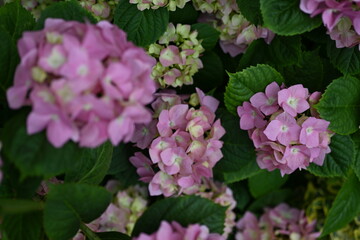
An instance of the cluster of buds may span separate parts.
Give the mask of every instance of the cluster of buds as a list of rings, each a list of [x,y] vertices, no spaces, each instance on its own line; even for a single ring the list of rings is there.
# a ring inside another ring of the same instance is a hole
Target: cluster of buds
[[[167,221],[162,221],[160,226],[157,232],[153,233],[150,235],[142,233],[137,237],[133,238],[133,240],[163,240],[167,239],[186,240],[225,240],[225,238],[218,234],[214,233],[209,233],[209,230],[207,226],[203,225],[196,224],[192,224],[187,227],[183,227],[178,223],[174,221],[170,223],[166,222]]]
[[[221,150],[223,144],[220,138],[226,133],[219,119],[215,121],[215,112],[219,103],[215,98],[205,95],[201,90],[197,89],[197,94],[193,94],[190,100],[190,104],[197,106],[200,102],[200,107],[191,107],[185,103],[178,103],[181,99],[176,95],[172,97],[171,94],[160,95],[152,105],[155,111],[160,113],[156,122],[157,137],[151,141],[150,146],[148,146],[150,159],[140,152],[135,153],[135,156],[130,158],[130,162],[136,167],[141,180],[145,182],[149,182],[149,189],[150,195],[163,195],[167,197],[180,193],[191,194],[197,192],[202,181],[202,178],[211,178],[213,174],[212,169],[215,165],[223,156]],[[150,131],[140,130],[144,135]],[[146,147],[146,142],[142,144]]]
[[[199,57],[205,51],[197,37],[197,31],[191,31],[191,25],[176,24],[176,28],[171,22],[167,28],[166,32],[160,38],[158,42],[150,45],[147,52],[152,56],[157,59],[157,63],[154,68],[151,76],[159,83],[161,87],[165,87],[169,86],[176,87],[184,85],[182,84],[189,85],[193,84],[193,76],[201,68],[203,67],[202,63]]]
[[[308,89],[299,84],[287,88],[281,89],[277,83],[273,82],[266,87],[265,93],[261,92],[257,93],[250,98],[250,102],[244,102],[243,105],[238,107],[237,111],[240,118],[240,128],[244,130],[248,130],[249,135],[253,142],[257,152],[257,162],[260,168],[269,170],[280,169],[282,175],[291,173],[297,169],[305,169],[312,162],[318,165],[323,165],[325,155],[330,152],[329,144],[332,133],[328,130],[329,122],[320,118],[313,105],[317,103],[321,96],[321,92],[315,92],[309,96]],[[310,109],[311,117],[307,116],[304,112]]]
[[[147,199],[147,193],[146,188],[141,187],[137,186],[132,186],[125,190],[118,190],[118,182],[114,181],[109,181],[106,186],[107,189],[115,195],[112,202],[108,207],[104,213],[97,219],[87,225],[92,231],[97,232],[103,232],[114,231],[123,233],[129,235],[131,235],[136,222],[146,209],[148,204]],[[85,236],[79,231],[78,234],[72,240],[84,240]]]
[[[187,2],[191,1],[189,0],[130,0],[129,2],[133,4],[137,4],[137,8],[141,11],[148,9],[157,9],[163,7],[168,7],[166,8],[170,11],[175,11],[177,7],[183,9]]]
[[[83,7],[93,14],[96,19],[101,20],[108,20],[110,21],[113,17],[115,9],[117,5],[120,0],[112,0],[108,1],[102,0],[82,0],[78,3]]]
[[[253,25],[248,21],[245,18],[241,13],[235,0],[226,1],[220,0],[194,0],[193,3],[196,9],[201,11],[203,14],[198,21],[208,22],[212,23],[213,27],[220,32],[220,46],[225,53],[229,53],[233,57],[245,52],[247,48],[254,40],[262,38],[269,44],[274,37],[274,34],[268,29]]]
[[[7,92],[8,105],[14,110],[26,105],[32,106],[32,110],[27,120],[27,130],[30,135],[46,129],[49,141],[56,147],[60,147],[70,139],[86,147],[97,147],[108,139],[115,145],[122,141],[127,142],[132,138],[136,123],[147,123],[151,121],[151,114],[145,106],[152,101],[156,87],[151,75],[152,68],[155,63],[154,59],[148,56],[144,50],[127,41],[125,32],[105,21],[100,22],[96,25],[85,24],[57,19],[46,19],[44,30],[32,32],[25,32],[19,41],[18,46],[21,62],[16,70],[14,84]]]
[[[207,179],[196,194],[197,195],[209,199],[215,203],[227,208],[225,215],[225,227],[222,235],[226,240],[233,229],[236,223],[235,221],[236,215],[234,211],[237,204],[233,196],[232,190],[225,185],[219,182],[215,182]]]
[[[333,0],[301,0],[300,9],[304,12],[311,15],[313,17],[319,14],[322,14],[322,19],[325,26],[327,27],[328,33],[332,39],[336,41],[336,48],[352,47],[358,45],[360,50],[360,0],[341,0],[337,1]]]
[[[295,208],[291,208],[286,204],[282,203],[272,209],[268,208],[265,208],[265,212],[258,220],[256,216],[250,212],[246,212],[244,216],[237,222],[236,226],[238,231],[237,231],[235,239],[238,240],[247,240],[270,239],[282,239],[297,240],[301,239],[312,240],[316,240],[320,236],[320,232],[315,232],[316,221],[309,222],[306,217],[303,210],[300,210]]]

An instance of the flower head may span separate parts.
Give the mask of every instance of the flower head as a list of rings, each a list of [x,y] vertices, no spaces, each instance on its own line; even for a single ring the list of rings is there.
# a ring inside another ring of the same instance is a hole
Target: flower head
[[[155,85],[150,75],[154,60],[141,49],[126,40],[126,35],[123,31],[104,21],[94,25],[56,19],[46,19],[44,30],[33,32],[26,32],[19,41],[18,46],[21,59],[21,63],[17,68],[13,85],[7,92],[7,98],[11,108],[16,109],[28,104],[33,107],[27,121],[27,130],[30,135],[46,129],[49,141],[56,147],[61,147],[70,139],[86,147],[97,147],[109,139],[115,145],[122,141],[127,142],[131,140],[134,133],[136,124],[143,124],[151,122],[151,114],[144,106],[152,101],[155,90]]]

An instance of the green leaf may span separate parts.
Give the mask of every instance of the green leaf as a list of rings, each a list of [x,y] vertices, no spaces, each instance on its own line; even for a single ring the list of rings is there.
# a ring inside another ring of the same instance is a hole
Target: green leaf
[[[319,55],[318,51],[316,50],[311,52],[303,52],[301,61],[298,65],[294,65],[284,68],[283,75],[286,80],[285,81],[287,86],[298,84],[303,84],[307,88],[308,88],[310,92],[318,91],[322,91],[323,82],[324,78],[324,68],[322,60]]]
[[[226,207],[223,207],[207,199],[196,196],[182,196],[184,197],[168,198],[156,202],[148,208],[138,220],[135,225],[132,236],[137,236],[142,232],[150,234],[154,232],[159,228],[161,221],[176,221],[184,226],[197,223],[199,224],[206,225],[212,233],[222,233],[224,228],[224,224]]]
[[[352,135],[352,139],[354,143],[355,154],[353,164],[353,169],[355,173],[359,179],[360,181],[360,131],[358,131],[358,132]]]
[[[131,239],[128,235],[118,232],[99,232],[101,233],[96,233],[97,236],[100,237],[101,240],[131,240]]]
[[[108,169],[109,169],[112,157],[113,149],[111,142],[107,142],[94,149],[87,149],[83,150],[83,154],[75,164],[73,168],[66,172],[66,176],[65,180],[69,182],[74,182],[94,184],[99,184],[103,179],[107,173]]]
[[[223,157],[216,165],[214,171],[215,175],[219,175],[219,178],[223,178],[227,183],[231,183],[239,181],[247,178],[259,173],[260,170],[257,164],[256,160],[256,156],[253,144],[249,138],[247,132],[240,129],[239,126],[239,118],[232,115],[228,112],[223,109],[219,109],[217,116],[221,119],[222,126],[226,129],[226,133],[221,140],[225,143],[222,148]]]
[[[35,201],[26,199],[0,199],[0,213],[3,214],[21,214],[36,211],[42,210],[43,206],[42,202]]]
[[[16,67],[19,62],[19,59],[17,51],[16,45],[12,39],[10,34],[1,27],[0,28],[0,64],[0,101],[4,101],[5,103],[5,94],[7,89],[12,83],[14,74]]]
[[[84,22],[89,21],[91,23],[96,23],[97,21],[91,13],[86,10],[82,7],[80,5],[77,1],[63,1],[57,2],[52,4],[44,10],[42,12],[40,17],[37,22],[36,29],[41,29],[44,27],[46,19],[49,18],[58,18],[63,19],[69,21],[76,21],[86,23]]]
[[[109,175],[113,175],[119,181],[123,188],[126,188],[132,185],[139,184],[139,177],[136,171],[136,168],[130,163],[129,158],[134,155],[135,149],[131,146],[134,144],[120,144],[120,145],[114,148],[111,164],[108,173]]]
[[[6,157],[19,168],[22,179],[28,176],[44,176],[45,178],[49,178],[65,172],[67,170],[73,167],[81,153],[81,150],[72,142],[68,142],[61,148],[54,148],[48,141],[44,132],[38,134],[30,135],[27,134],[25,123],[26,114],[20,114],[8,122],[5,126],[2,138],[4,147],[3,151]]]
[[[192,30],[196,30],[198,32],[198,36],[197,39],[202,40],[201,44],[206,50],[210,50],[215,47],[220,35],[220,32],[219,32],[211,26],[207,24],[203,23],[198,23],[191,25]]]
[[[276,36],[271,43],[269,47],[269,52],[268,56],[270,56],[272,62],[279,66],[287,66],[299,63],[299,62],[301,58],[301,39],[299,36],[287,37],[280,36]]]
[[[176,24],[178,23],[185,24],[191,24],[197,22],[198,16],[199,16],[199,12],[197,11],[196,10],[191,2],[188,2],[183,9],[181,9],[177,8],[176,11],[170,11],[169,14],[169,22]]]
[[[255,93],[259,92],[264,91],[267,85],[275,81],[280,84],[284,81],[283,77],[273,68],[268,65],[259,64],[255,67],[250,67],[242,71],[233,74],[229,72],[230,79],[228,84],[226,88],[225,97],[225,105],[231,113],[236,114],[236,110],[238,106],[242,105],[243,101],[248,101]]]
[[[359,128],[360,122],[360,80],[353,77],[350,76],[346,77],[341,77],[335,80],[328,86],[319,103],[315,106],[320,114],[321,118],[331,122],[329,128],[336,133],[346,135],[356,132]]]
[[[239,181],[235,183],[233,183],[228,185],[231,189],[233,193],[234,199],[235,199],[237,204],[237,208],[241,210],[242,211],[244,211],[246,206],[250,203],[251,199],[251,197],[247,186],[246,181]]]
[[[351,48],[337,48],[336,45],[335,41],[331,40],[328,41],[327,49],[327,53],[330,60],[333,65],[344,74],[349,74],[354,75],[360,73],[360,52],[358,46],[355,46]]]
[[[21,6],[20,1],[16,1],[7,4],[0,8],[0,27],[2,27],[10,34],[11,38],[16,45],[16,40],[20,38],[23,32],[27,30],[31,30],[35,24],[35,20],[31,14],[31,13],[27,11]],[[1,39],[3,36],[1,33]],[[1,62],[2,64],[5,62]]]
[[[255,212],[260,211],[265,207],[275,206],[276,205],[286,201],[292,194],[292,190],[288,189],[280,189],[271,192],[262,196],[256,200],[249,206],[248,210],[252,212]]]
[[[44,226],[46,234],[50,239],[57,240],[66,240],[72,238],[78,231],[81,222],[89,223],[97,218],[105,211],[111,200],[111,195],[108,191],[101,187],[84,184],[76,184],[64,183],[66,184],[52,185],[48,194],[44,212]]]
[[[0,198],[32,198],[35,192],[38,188],[43,178],[37,177],[28,177],[20,180],[20,173],[18,169],[13,164],[9,162],[5,156],[1,156],[3,161],[3,165],[1,168],[2,172],[6,173],[3,177],[2,181],[0,185]]]
[[[42,234],[42,212],[38,211],[39,212],[34,212],[23,214],[17,214],[7,215],[3,218],[2,225],[3,233],[10,240],[36,240],[43,239]]]
[[[268,28],[277,34],[286,36],[290,36],[299,34],[310,31],[320,26],[322,22],[320,17],[313,18],[301,11],[299,6],[300,2],[297,0],[260,0],[260,6],[264,22],[264,27]]]
[[[331,138],[331,142],[330,146],[331,152],[326,155],[323,166],[319,166],[314,164],[310,164],[310,165],[307,169],[313,174],[317,176],[324,177],[343,177],[347,176],[349,170],[353,162],[354,154],[354,145],[350,137],[351,136],[347,136],[335,135]]]
[[[275,65],[272,60],[273,60],[269,54],[269,45],[265,43],[264,39],[259,39],[252,42],[247,49],[240,59],[239,65],[237,69],[242,70],[248,67],[257,65],[258,64],[264,64]],[[261,52],[261,54],[258,53]]]
[[[236,0],[236,1],[241,13],[247,20],[256,25],[262,25],[263,23],[263,21],[260,9],[260,0]]]
[[[127,32],[128,40],[133,41],[136,45],[140,46],[145,47],[153,43],[159,39],[165,31],[168,25],[169,21],[169,11],[165,8],[160,8],[156,10],[148,10],[140,11],[135,4],[131,4],[128,0],[120,0],[117,6],[114,17],[114,23],[120,28]]]
[[[360,187],[359,189],[360,184],[359,179],[353,173],[346,181],[338,193],[326,218],[324,226],[321,237],[325,236],[330,233],[339,230],[345,226],[357,216],[360,214]]]
[[[289,176],[282,177],[279,170],[278,170],[270,172],[268,171],[263,171],[260,173],[250,178],[249,179],[248,183],[249,187],[249,189],[253,197],[257,198],[263,195],[278,189],[287,181],[288,177]]]

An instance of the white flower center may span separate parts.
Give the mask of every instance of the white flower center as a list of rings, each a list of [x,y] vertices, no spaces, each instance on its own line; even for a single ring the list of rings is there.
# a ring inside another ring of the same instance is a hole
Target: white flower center
[[[47,62],[50,67],[54,69],[56,69],[63,65],[66,59],[65,58],[57,49],[53,48],[50,55],[47,59]]]
[[[289,129],[290,128],[286,125],[282,125],[280,129],[280,131],[284,133],[288,131]]]
[[[289,97],[288,101],[287,99],[287,104],[291,107],[295,109],[297,108],[298,103],[298,99],[291,97]]]
[[[82,66],[78,67],[77,72],[77,74],[84,77],[85,76],[88,74],[88,67],[85,65],[80,65]]]
[[[308,127],[307,129],[306,127],[306,131],[307,135],[309,135],[313,132],[313,128],[312,127]]]
[[[299,149],[294,147],[294,148],[291,149],[291,154],[297,154],[300,150]]]

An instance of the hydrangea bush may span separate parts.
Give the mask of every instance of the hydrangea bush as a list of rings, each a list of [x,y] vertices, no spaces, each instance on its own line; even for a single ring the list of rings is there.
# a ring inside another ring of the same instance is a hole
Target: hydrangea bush
[[[360,1],[352,0],[132,0],[63,0],[0,0],[0,238],[5,240],[109,240],[271,240],[360,239]]]

